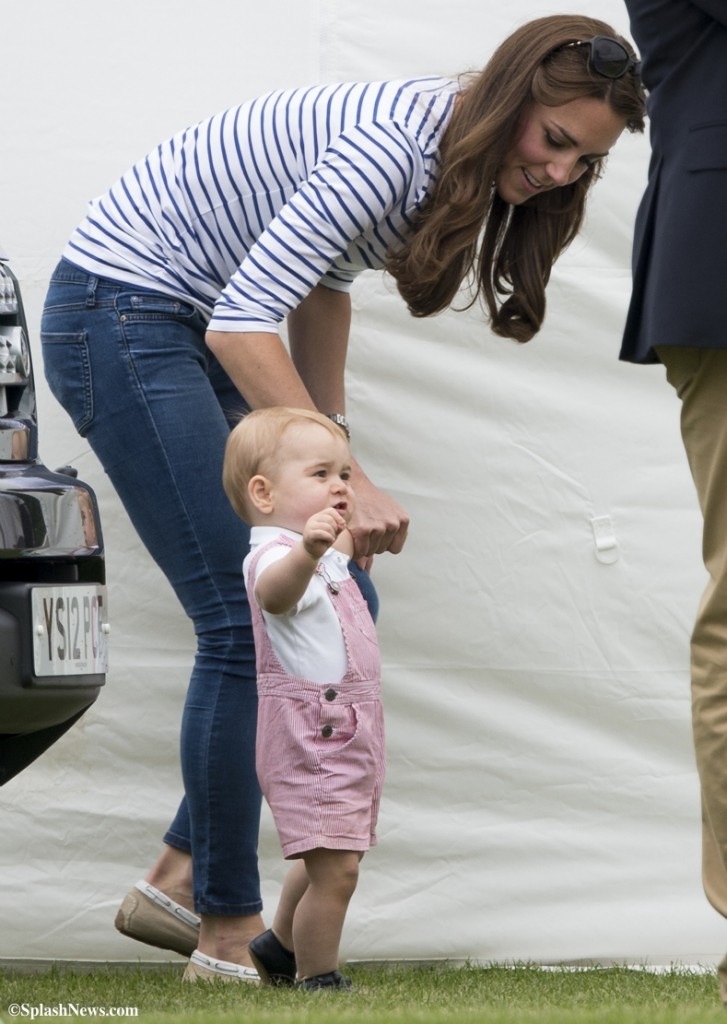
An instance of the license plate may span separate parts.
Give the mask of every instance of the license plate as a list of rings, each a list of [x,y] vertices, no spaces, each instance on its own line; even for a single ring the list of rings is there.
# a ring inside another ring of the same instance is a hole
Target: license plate
[[[108,626],[106,610],[106,587],[99,585],[80,585],[33,587],[31,592],[33,632],[34,672],[38,677],[103,674],[108,671]]]

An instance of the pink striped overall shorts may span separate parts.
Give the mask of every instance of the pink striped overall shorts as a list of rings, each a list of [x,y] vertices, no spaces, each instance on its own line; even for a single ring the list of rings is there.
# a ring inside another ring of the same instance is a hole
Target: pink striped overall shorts
[[[266,544],[251,560],[247,584],[255,639],[259,704],[256,747],[256,768],[262,791],[271,809],[285,858],[293,858],[315,848],[364,851],[377,842],[375,832],[385,771],[384,721],[380,693],[380,658],[375,626],[353,577],[328,587],[328,593],[341,625],[348,665],[345,675],[334,686],[287,674],[274,652],[254,590],[258,559],[272,544]],[[272,542],[294,546],[288,537]]]

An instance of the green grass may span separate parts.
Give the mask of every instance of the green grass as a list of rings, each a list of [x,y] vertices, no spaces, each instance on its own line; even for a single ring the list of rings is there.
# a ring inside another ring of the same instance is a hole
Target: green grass
[[[92,971],[55,967],[40,974],[0,969],[0,1021],[79,1019],[102,1016],[159,1024],[296,1024],[309,1021],[316,1024],[505,1024],[706,1024],[725,1021],[714,974],[674,970],[661,975],[622,967],[545,971],[535,966],[496,967],[400,966],[352,966],[347,970],[356,985],[352,993],[311,993],[227,984],[181,984],[181,969],[118,969],[101,964]],[[109,1008],[136,1007],[137,1016],[109,1014]]]

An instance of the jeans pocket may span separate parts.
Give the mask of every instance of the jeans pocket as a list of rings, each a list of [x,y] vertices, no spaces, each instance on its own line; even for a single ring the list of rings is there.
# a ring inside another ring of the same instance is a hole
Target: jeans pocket
[[[205,323],[198,310],[188,302],[164,294],[139,290],[134,291],[129,287],[120,292],[117,302],[117,309],[127,321],[151,323],[162,321],[177,321],[184,324],[199,321],[199,327],[204,331]]]
[[[84,437],[92,422],[94,415],[94,408],[87,332],[59,333],[43,331],[42,336],[43,359],[45,375],[51,392],[71,418],[78,433]]]

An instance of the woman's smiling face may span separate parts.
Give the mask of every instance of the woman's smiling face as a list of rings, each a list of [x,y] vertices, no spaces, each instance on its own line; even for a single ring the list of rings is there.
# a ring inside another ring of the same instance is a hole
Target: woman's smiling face
[[[506,154],[495,183],[500,198],[509,204],[518,205],[541,192],[573,183],[584,173],[593,162],[606,156],[625,128],[625,118],[615,113],[607,101],[591,97],[581,97],[560,106],[547,106],[534,102],[527,109],[521,121],[520,130],[512,147]]]

